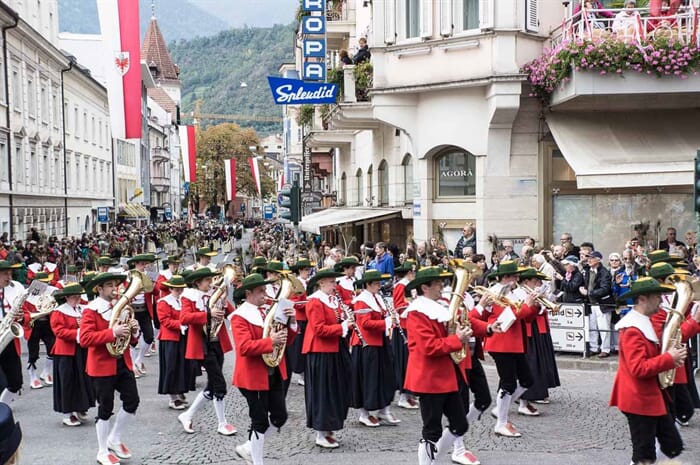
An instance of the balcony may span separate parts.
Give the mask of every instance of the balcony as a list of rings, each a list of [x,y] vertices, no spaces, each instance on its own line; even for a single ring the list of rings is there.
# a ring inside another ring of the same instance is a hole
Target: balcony
[[[327,0],[326,7],[327,48],[330,50],[339,50],[347,47],[347,42],[350,36],[354,33],[355,25],[355,10],[356,0]]]
[[[151,157],[154,162],[158,163],[162,162],[169,161],[170,155],[167,149],[163,148],[158,146],[151,148]]]
[[[151,176],[151,185],[154,191],[161,193],[169,191],[170,187],[170,178],[165,176]]]
[[[674,110],[700,107],[700,78],[696,74],[700,69],[700,54],[695,46],[700,36],[697,29],[697,10],[692,6],[669,14],[643,8],[626,10],[622,14],[630,18],[623,21],[615,19],[622,10],[586,10],[565,20],[561,27],[554,31],[551,38],[552,48],[525,68],[536,95],[553,109],[566,111]]]

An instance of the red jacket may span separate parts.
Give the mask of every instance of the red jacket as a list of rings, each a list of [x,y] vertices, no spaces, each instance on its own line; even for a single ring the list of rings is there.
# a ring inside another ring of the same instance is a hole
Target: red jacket
[[[236,360],[233,377],[233,385],[240,388],[256,391],[264,391],[269,390],[268,366],[263,362],[262,355],[273,353],[272,338],[263,338],[263,316],[257,307],[246,302],[242,304],[235,310],[231,319],[231,326],[236,348]],[[287,380],[286,357],[283,356],[278,367],[283,380]],[[291,344],[295,336],[295,332],[291,328],[288,333],[287,345]]]
[[[353,304],[356,323],[364,339],[369,346],[379,347],[383,346],[387,329],[385,321],[386,311],[381,297],[372,294],[368,291],[364,290],[361,294],[356,297]],[[361,346],[361,342],[355,331],[353,330],[350,341],[351,346]]]
[[[296,312],[295,317],[297,321],[307,321],[306,310],[306,303],[295,303],[294,307]],[[298,294],[290,296],[289,300],[295,302],[304,302],[308,299],[306,293],[302,294]]]
[[[169,295],[169,289],[162,284],[172,278],[172,273],[169,269],[160,271],[155,284],[154,293],[156,297],[156,301],[160,299]]]
[[[619,365],[611,393],[610,406],[617,406],[620,411],[639,415],[654,416],[661,416],[667,413],[666,405],[658,381],[657,375],[664,371],[674,368],[675,364],[671,356],[667,353],[661,354],[658,344],[647,339],[639,328],[630,327],[619,330]]]
[[[339,322],[340,308],[335,308],[331,305],[338,305],[336,301],[331,301],[331,297],[321,291],[318,291],[310,296],[306,306],[306,310],[308,321],[301,353],[320,352],[329,353],[338,352],[340,338],[344,336],[342,326]]]
[[[94,377],[113,376],[117,374],[117,359],[111,356],[107,350],[106,344],[112,342],[116,339],[112,331],[109,327],[109,322],[101,315],[109,310],[112,304],[98,297],[89,304],[83,311],[80,327],[80,343],[82,347],[87,348],[87,359],[86,370],[87,374]],[[129,370],[133,370],[130,352],[127,347],[123,355],[124,362]]]
[[[181,315],[181,304],[172,294],[168,294],[167,296],[160,299],[157,304],[157,313],[161,326],[158,338],[159,340],[177,342],[180,340],[181,332],[180,313]]]
[[[448,335],[446,322],[450,319],[447,309],[436,302],[421,296],[413,301],[408,310],[407,322],[408,326],[408,345],[409,353],[404,388],[415,393],[446,393],[458,391],[457,371],[461,374],[466,382],[464,367],[457,370],[449,354],[461,349],[463,345],[456,335]]]
[[[682,342],[685,343],[700,332],[700,324],[692,318],[689,311],[686,320],[680,325]],[[651,322],[661,343],[663,331],[668,313],[663,309],[661,309],[651,317]],[[675,371],[674,384],[687,384],[688,380],[686,371],[684,367],[680,367]]]
[[[180,320],[181,324],[189,326],[187,338],[187,343],[185,359],[204,360],[204,333],[203,329],[207,323],[207,313],[203,302],[201,298],[204,293],[195,289],[187,289],[182,293],[181,302],[182,307],[180,315]],[[223,352],[226,353],[232,350],[232,346],[224,323],[218,335],[220,345]],[[226,316],[233,312],[232,306],[227,301],[226,308]]]
[[[50,314],[50,324],[55,336],[55,342],[52,351],[52,355],[60,355],[71,356],[75,354],[79,329],[78,319],[81,312],[74,309],[65,302]]]
[[[526,339],[526,324],[532,321],[536,317],[539,310],[538,306],[529,307],[523,303],[519,311],[512,309],[517,319],[505,333],[497,333],[487,339],[484,344],[484,349],[489,352],[500,353],[525,353],[527,348]],[[488,316],[488,323],[492,324],[496,322],[505,309],[505,308],[493,303],[492,310]]]
[[[406,328],[406,321],[405,312],[409,304],[405,296],[405,288],[409,281],[405,278],[400,280],[394,285],[393,292],[393,300],[394,308],[400,317],[399,319],[401,327],[405,330]]]
[[[354,279],[343,276],[343,277],[338,278],[338,281],[336,285],[336,290],[338,294],[341,299],[346,305],[351,306],[353,300],[355,296],[355,290],[353,286]]]

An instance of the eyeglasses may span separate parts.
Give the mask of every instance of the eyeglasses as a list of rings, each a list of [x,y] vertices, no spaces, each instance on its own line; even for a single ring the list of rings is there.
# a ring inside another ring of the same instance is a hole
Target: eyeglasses
[[[619,259],[611,259],[608,261],[613,262],[618,262],[621,260]]]

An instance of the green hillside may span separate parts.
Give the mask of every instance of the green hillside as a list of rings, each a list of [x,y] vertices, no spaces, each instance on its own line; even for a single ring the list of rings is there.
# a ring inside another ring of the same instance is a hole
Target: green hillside
[[[293,61],[293,45],[294,29],[292,25],[284,26],[279,25],[269,28],[244,28],[225,31],[213,36],[179,41],[169,46],[174,61],[180,66],[183,85],[183,97],[182,102],[183,114],[192,111],[196,100],[202,99],[202,113],[239,114],[254,116],[281,116],[281,109],[274,104],[267,81],[268,75],[278,75],[278,69],[281,63]],[[245,126],[252,126],[262,135],[282,131],[281,123],[260,123],[238,122]],[[219,123],[223,121],[202,121],[203,125]]]

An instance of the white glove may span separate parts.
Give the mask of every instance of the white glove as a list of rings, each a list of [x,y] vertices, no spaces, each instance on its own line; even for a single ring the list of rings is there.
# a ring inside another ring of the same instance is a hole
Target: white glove
[[[187,331],[188,327],[187,325],[180,325],[180,330],[182,335],[185,335],[186,331]]]
[[[343,321],[341,324],[342,330],[342,337],[346,337],[349,329],[347,321]]]

